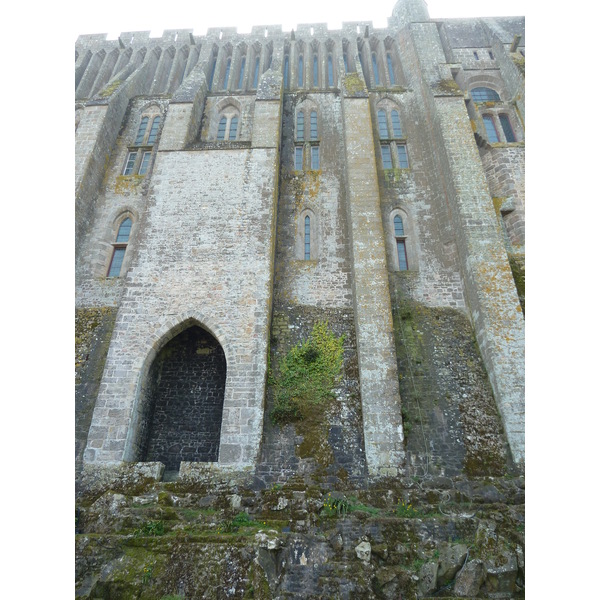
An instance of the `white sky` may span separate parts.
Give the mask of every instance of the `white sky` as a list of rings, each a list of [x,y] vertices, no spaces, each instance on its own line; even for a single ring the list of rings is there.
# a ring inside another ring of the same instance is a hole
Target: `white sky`
[[[75,28],[75,37],[80,34],[107,33],[109,39],[116,39],[121,32],[150,30],[152,37],[160,37],[164,29],[193,28],[195,35],[204,35],[208,27],[237,27],[239,33],[249,32],[253,25],[264,25],[281,24],[284,31],[289,31],[300,23],[327,22],[330,29],[340,28],[342,21],[371,20],[375,27],[385,27],[394,5],[395,0],[371,0],[342,2],[338,0],[302,0],[295,2],[288,0],[261,0],[257,2],[246,0],[230,0],[226,2],[193,2],[176,0],[168,1],[146,0],[142,3],[108,0],[100,3],[80,3],[71,15],[71,26]],[[427,0],[430,18],[480,17],[485,16],[520,16],[525,14],[526,0]]]

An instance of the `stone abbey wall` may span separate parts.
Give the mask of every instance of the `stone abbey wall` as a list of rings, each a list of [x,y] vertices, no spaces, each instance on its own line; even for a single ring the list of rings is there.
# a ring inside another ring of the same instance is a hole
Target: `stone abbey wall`
[[[355,479],[407,473],[428,463],[439,473],[455,474],[466,468],[495,472],[524,462],[524,317],[511,266],[524,258],[524,26],[523,18],[430,20],[421,0],[399,0],[385,29],[375,29],[370,22],[345,24],[333,32],[322,24],[306,24],[289,33],[277,26],[255,27],[249,35],[231,29],[209,29],[205,36],[194,36],[190,30],[166,31],[161,38],[150,38],[148,32],[127,32],[114,41],[98,35],[80,36],[76,49],[76,303],[79,311],[106,310],[113,316],[102,327],[105,343],[91,346],[91,360],[99,370],[80,410],[77,465],[92,468],[148,460],[146,443],[152,420],[153,377],[162,351],[189,328],[198,326],[215,338],[225,354],[226,374],[218,445],[197,461],[185,455],[184,462],[215,462],[220,469],[255,469],[265,485],[307,464],[298,453],[298,430],[279,433],[267,423],[269,363],[310,331],[308,324],[330,316],[348,335],[347,359],[356,364],[345,380],[354,397],[339,395],[339,411],[329,413],[334,461],[327,465],[331,478],[342,468]],[[509,118],[516,140],[489,141],[483,116]],[[471,92],[478,87],[494,89],[500,99],[481,103]],[[125,250],[118,276],[107,276],[115,249]],[[120,227],[127,218],[133,223],[126,243],[119,239]],[[406,248],[407,271],[399,263],[398,242]],[[428,416],[416,416],[420,388]],[[407,388],[406,367],[422,370]],[[305,254],[306,216],[310,222],[310,252]],[[150,124],[158,118],[155,140],[149,138]],[[395,217],[402,217],[403,235],[396,232]],[[303,136],[298,133],[298,113],[304,116]],[[436,328],[428,321],[430,315],[444,324]],[[430,439],[417,440],[416,431],[426,432]],[[149,125],[139,137],[144,116]],[[414,319],[403,319],[409,306]],[[273,349],[273,338],[286,341]],[[478,455],[481,440],[490,442]],[[398,335],[402,321],[407,335]],[[468,420],[474,410],[481,418]]]

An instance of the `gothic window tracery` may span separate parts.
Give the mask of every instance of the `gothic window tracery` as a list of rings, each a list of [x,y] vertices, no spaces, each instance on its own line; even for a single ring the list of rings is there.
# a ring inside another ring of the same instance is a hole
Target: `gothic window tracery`
[[[409,240],[409,220],[407,215],[400,209],[394,209],[390,216],[390,224],[392,233],[391,237],[391,241],[393,248],[393,257],[392,266],[393,270],[402,271],[409,271],[409,256],[411,251]],[[410,270],[414,270],[414,263]]]
[[[304,156],[307,155],[309,163],[310,170],[316,170],[320,169],[320,148],[319,122],[317,110],[311,106],[312,102],[308,101],[297,108],[295,127],[294,166],[295,170],[304,170]]]
[[[142,114],[133,145],[129,146],[122,174],[126,176],[133,175],[145,175],[148,171],[153,148],[157,140],[161,122],[160,109],[155,105],[147,108]]]
[[[378,131],[380,142],[382,165],[384,170],[393,168],[404,169],[409,168],[408,156],[406,144],[403,134],[399,112],[390,101],[386,100],[379,105],[377,112]]]
[[[238,139],[239,134],[238,130],[239,124],[239,112],[234,106],[228,105],[219,112],[219,118],[216,139],[219,141],[234,141]]]

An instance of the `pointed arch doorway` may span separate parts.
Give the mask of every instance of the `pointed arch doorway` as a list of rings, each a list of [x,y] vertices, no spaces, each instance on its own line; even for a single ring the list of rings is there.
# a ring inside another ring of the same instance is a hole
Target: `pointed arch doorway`
[[[179,470],[180,461],[203,462],[214,462],[218,460],[227,368],[224,351],[216,338],[200,326],[192,325],[170,340],[158,353],[152,364],[148,375],[149,409],[147,420],[147,432],[143,461],[159,461],[165,464],[165,470]]]

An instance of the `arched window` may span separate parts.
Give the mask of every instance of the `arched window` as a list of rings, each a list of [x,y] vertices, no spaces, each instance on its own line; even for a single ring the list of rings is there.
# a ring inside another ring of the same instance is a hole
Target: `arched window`
[[[259,72],[260,61],[260,58],[261,57],[257,56],[255,62],[254,74],[253,81],[253,88],[257,88],[258,84]]]
[[[296,139],[299,141],[304,141],[304,114],[302,110],[297,113],[296,128]]]
[[[237,136],[238,117],[234,115],[231,119],[230,123],[229,134],[229,140],[236,140]]]
[[[331,88],[334,84],[333,79],[333,63],[332,56],[330,53],[328,56],[328,84]]]
[[[226,90],[228,86],[228,83],[231,65],[231,59],[230,56],[227,60],[226,65],[224,80],[223,85],[223,89]]]
[[[314,87],[318,87],[319,83],[318,60],[318,55],[315,53],[313,56],[313,85]]]
[[[243,86],[244,74],[245,68],[246,58],[244,55],[241,60],[240,72],[239,74],[238,89],[241,89]]]
[[[387,119],[385,110],[379,110],[377,114],[378,118],[379,137],[382,139],[387,139],[389,136],[387,124]]]
[[[311,256],[310,221],[310,217],[307,215],[304,220],[305,224],[304,225],[304,260],[310,260]]]
[[[113,252],[107,276],[110,277],[119,277],[120,275],[125,254],[130,235],[132,225],[132,221],[128,216],[120,224],[115,241],[113,244]]]
[[[295,250],[297,259],[305,261],[315,261],[318,257],[318,253],[317,216],[309,209],[305,208],[298,215],[296,234],[296,246]]]
[[[148,125],[149,117],[145,116],[147,117],[143,117],[140,123],[135,141],[135,145],[141,145],[144,139],[147,126]]]
[[[233,141],[237,139],[238,132],[239,116],[234,107],[229,106],[224,109],[218,124],[217,135],[217,141]]]
[[[302,87],[303,85],[303,78],[304,80],[303,71],[303,57],[304,56],[300,55],[298,61],[298,87]]]
[[[222,117],[219,122],[217,137],[218,140],[224,140],[227,126],[227,119],[226,117]]]
[[[386,55],[387,65],[390,84],[391,85],[395,85],[395,75],[394,77],[392,58],[390,53],[389,51]]]
[[[348,57],[347,52],[344,52],[343,54],[343,58],[344,62],[345,72],[347,73],[349,72],[348,63]]]
[[[380,84],[378,66],[377,61],[377,57],[375,52],[372,52],[371,58],[372,56],[373,74],[375,86]]]
[[[287,89],[289,86],[289,56],[287,53],[284,57],[284,87]]]
[[[408,270],[408,265],[406,249],[406,237],[404,229],[404,224],[401,216],[397,214],[394,217],[394,234],[396,250],[398,261],[398,267],[400,271]]]
[[[471,96],[474,102],[478,103],[481,102],[491,102],[500,101],[500,97],[496,91],[490,88],[484,87],[478,87],[471,90]]]
[[[215,72],[216,70],[217,55],[217,51],[215,49],[213,52],[211,65],[210,68],[208,83],[208,90],[211,91],[213,85]]]
[[[155,143],[159,126],[160,126],[161,118],[160,116],[156,116],[153,121],[152,124],[148,138],[147,143],[149,145],[151,145]]]

